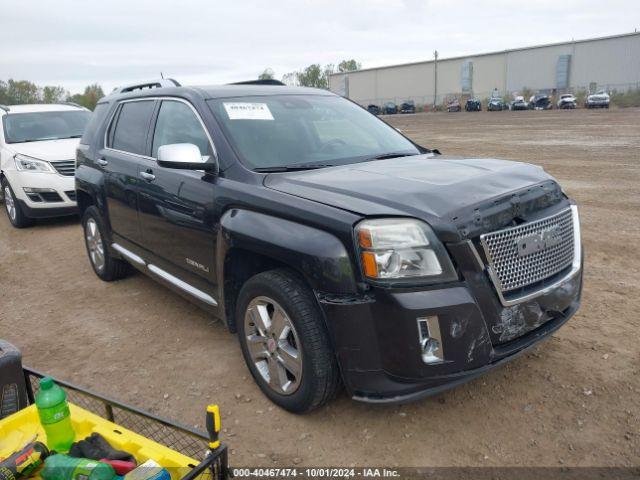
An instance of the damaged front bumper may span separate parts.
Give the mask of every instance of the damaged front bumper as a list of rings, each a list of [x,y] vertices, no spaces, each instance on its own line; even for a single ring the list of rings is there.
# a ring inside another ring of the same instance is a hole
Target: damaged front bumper
[[[516,357],[550,335],[564,324],[578,310],[582,287],[582,268],[557,283],[556,287],[537,296],[508,307],[501,303],[472,244],[467,242],[449,246],[465,281],[445,287],[405,290],[374,287],[363,297],[350,297],[318,294],[318,300],[326,319],[347,390],[354,399],[374,403],[402,403],[438,393],[468,381]],[[442,360],[432,363],[425,363],[419,320],[436,317],[438,322]]]

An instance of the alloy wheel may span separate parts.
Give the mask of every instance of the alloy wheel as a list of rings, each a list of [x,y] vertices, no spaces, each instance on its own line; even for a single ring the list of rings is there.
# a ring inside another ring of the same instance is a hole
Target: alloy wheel
[[[294,326],[285,310],[275,301],[269,297],[261,296],[253,299],[248,306],[245,313],[244,322],[247,350],[259,374],[271,389],[282,395],[291,395],[299,388],[302,377],[302,351],[298,336]]]
[[[94,218],[89,218],[86,223],[85,228],[85,236],[90,259],[96,270],[101,271],[104,269],[105,263],[105,257],[104,246],[100,232],[97,223]]]
[[[5,202],[5,207],[9,216],[12,221],[15,221],[17,215],[16,204],[13,197],[9,186],[5,186],[4,192]]]

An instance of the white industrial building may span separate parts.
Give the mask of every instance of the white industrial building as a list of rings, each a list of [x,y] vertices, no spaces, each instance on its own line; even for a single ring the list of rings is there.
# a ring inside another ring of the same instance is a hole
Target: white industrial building
[[[519,93],[524,89],[544,93],[593,91],[601,89],[623,91],[640,88],[640,32],[620,35],[529,47],[481,54],[365,69],[354,72],[332,74],[329,79],[330,89],[365,106],[372,104],[380,105],[388,100],[397,103],[410,99],[421,105],[440,104],[453,97],[473,96],[486,99],[496,88],[500,95]]]

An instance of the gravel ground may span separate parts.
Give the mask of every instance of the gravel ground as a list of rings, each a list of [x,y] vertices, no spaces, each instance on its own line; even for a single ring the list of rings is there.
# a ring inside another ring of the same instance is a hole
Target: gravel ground
[[[585,286],[581,310],[566,326],[527,355],[475,381],[432,398],[404,406],[379,407],[356,403],[343,396],[327,406],[306,416],[296,416],[275,408],[258,390],[243,362],[237,341],[221,323],[139,273],[112,285],[99,281],[89,267],[77,219],[41,222],[28,230],[13,230],[4,214],[0,215],[0,336],[23,348],[25,364],[164,416],[202,428],[206,404],[217,401],[223,414],[224,438],[230,445],[233,466],[260,465],[509,466],[526,465],[621,466],[640,465],[640,348],[638,343],[640,296],[640,109],[603,111],[499,112],[420,114],[388,117],[388,121],[418,142],[450,154],[505,158],[540,164],[559,179],[568,193],[579,201],[586,257]]]

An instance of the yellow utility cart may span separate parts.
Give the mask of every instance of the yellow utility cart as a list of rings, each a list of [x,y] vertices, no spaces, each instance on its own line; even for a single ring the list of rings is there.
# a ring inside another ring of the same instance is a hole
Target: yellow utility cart
[[[58,379],[53,380],[65,389],[70,407],[71,418],[77,440],[84,438],[95,432],[103,436],[114,448],[131,453],[140,464],[152,458],[169,472],[172,480],[208,480],[227,479],[229,475],[227,446],[219,441],[220,421],[218,406],[212,405],[207,408],[206,419],[208,434],[173,422],[78,387]],[[0,421],[0,458],[7,457],[33,439],[43,441],[46,437],[40,424],[34,400],[42,373],[26,368],[24,372],[29,406],[18,411]]]

